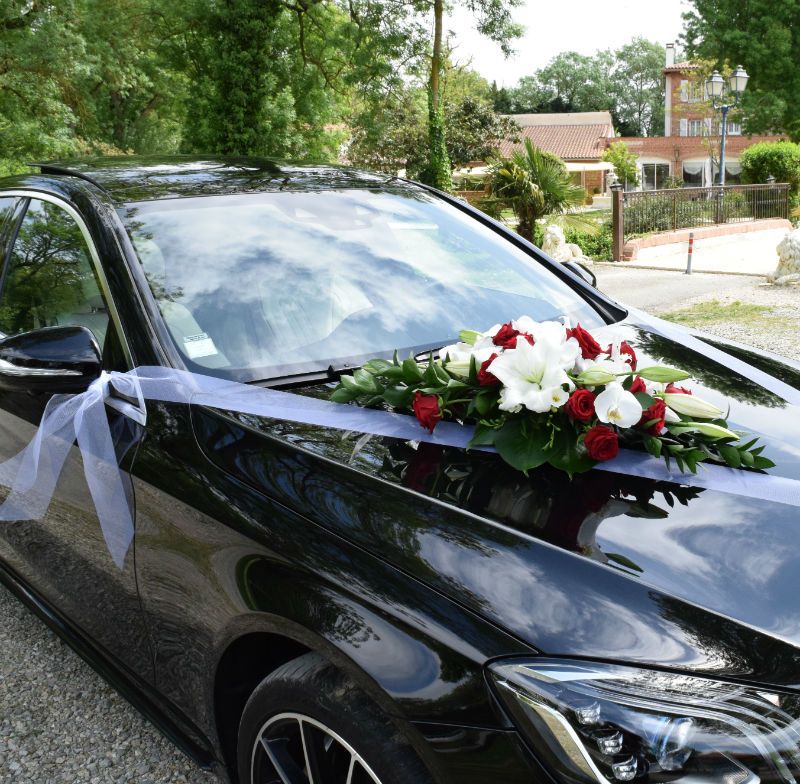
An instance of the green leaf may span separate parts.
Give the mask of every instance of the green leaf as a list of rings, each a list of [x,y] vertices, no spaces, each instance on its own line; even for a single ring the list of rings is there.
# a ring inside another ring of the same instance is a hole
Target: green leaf
[[[649,436],[644,439],[644,446],[651,455],[657,458],[661,457],[662,449],[662,442],[657,438]]]
[[[413,395],[413,390],[407,387],[394,386],[386,388],[383,392],[383,397],[389,405],[395,408],[406,408],[410,407]]]
[[[645,411],[647,409],[655,403],[655,399],[647,393],[643,392],[638,392],[633,395],[640,404]]]
[[[756,455],[754,458],[753,468],[757,469],[762,470],[775,467],[775,463],[768,458]]]
[[[624,555],[615,553],[605,553],[608,559],[637,572],[643,572],[643,569]]]
[[[423,374],[416,361],[413,357],[409,357],[402,362],[403,378],[409,384],[413,384],[421,382],[423,379]]]
[[[688,373],[678,369],[665,366],[653,366],[647,368],[636,370],[637,374],[646,380],[659,383],[673,383],[687,379],[692,376]]]
[[[379,358],[375,358],[364,363],[363,368],[369,372],[376,375],[383,375],[394,367],[393,363],[387,360]]]
[[[755,467],[755,458],[750,452],[744,451],[739,453],[743,464],[747,467],[751,468]]]
[[[377,382],[374,376],[366,370],[362,368],[358,368],[353,374],[353,378],[358,387],[365,393],[375,393],[379,392],[383,389]]]
[[[579,443],[574,429],[570,427],[564,427],[555,433],[552,449],[549,452],[548,462],[554,467],[567,472],[570,476],[590,470],[597,463],[588,456],[584,446]]]
[[[494,393],[486,390],[477,394],[473,402],[477,413],[482,417],[486,415],[490,411],[495,399]]]
[[[726,464],[734,468],[741,468],[742,462],[739,450],[735,447],[727,444],[720,444],[718,447],[719,454],[722,457]]]
[[[509,419],[497,433],[494,440],[494,445],[503,460],[513,467],[527,474],[528,471],[541,465],[547,461],[550,456],[545,448],[549,440],[544,431],[538,428],[530,433],[523,419]]]
[[[355,380],[353,376],[347,375],[342,375],[340,378],[340,383],[344,388],[353,393],[354,397],[364,394],[364,390],[360,386]]]
[[[357,398],[358,394],[349,390],[345,387],[340,385],[336,387],[330,396],[330,400],[337,403],[348,403]]]
[[[496,436],[499,431],[495,428],[479,423],[476,427],[473,435],[467,447],[490,446],[494,444]]]

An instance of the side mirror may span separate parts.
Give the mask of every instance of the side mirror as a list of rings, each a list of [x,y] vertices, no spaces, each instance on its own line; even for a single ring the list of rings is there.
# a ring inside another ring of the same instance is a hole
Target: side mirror
[[[583,279],[588,284],[596,288],[597,286],[597,279],[593,272],[586,266],[575,261],[562,262],[569,270]]]
[[[81,326],[59,326],[39,329],[9,337],[0,340],[0,390],[11,391],[39,391],[51,393],[74,393],[84,391],[102,372],[102,361],[100,349],[91,331]]]

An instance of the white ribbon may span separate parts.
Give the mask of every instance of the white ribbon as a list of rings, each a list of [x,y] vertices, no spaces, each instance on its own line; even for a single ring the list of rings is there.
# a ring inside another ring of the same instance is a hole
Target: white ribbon
[[[386,411],[349,406],[296,394],[244,384],[180,370],[158,367],[141,367],[126,373],[103,373],[83,394],[55,396],[48,402],[39,429],[30,444],[16,456],[0,464],[0,483],[11,491],[0,507],[0,521],[40,520],[46,515],[57,483],[72,446],[76,440],[82,457],[85,476],[110,554],[117,565],[121,567],[133,537],[134,526],[114,448],[105,405],[109,405],[142,425],[146,423],[146,400],[206,406],[227,411],[406,440],[422,441],[449,447],[466,448],[474,429],[451,422],[439,422],[433,434],[421,428],[414,417]],[[595,469],[689,485],[757,499],[800,506],[800,482],[773,475],[750,473],[717,465],[701,465],[702,474],[694,475],[669,471],[663,461],[624,449],[614,460],[598,464]],[[639,322],[658,334],[674,339],[758,383],[794,405],[800,404],[800,392],[784,383],[711,346],[672,325],[635,312]]]

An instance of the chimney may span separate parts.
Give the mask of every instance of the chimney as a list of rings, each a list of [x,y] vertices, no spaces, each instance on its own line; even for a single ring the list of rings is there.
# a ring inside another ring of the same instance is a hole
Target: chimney
[[[665,63],[666,67],[674,66],[675,62],[675,43],[667,43],[666,46],[666,56]]]

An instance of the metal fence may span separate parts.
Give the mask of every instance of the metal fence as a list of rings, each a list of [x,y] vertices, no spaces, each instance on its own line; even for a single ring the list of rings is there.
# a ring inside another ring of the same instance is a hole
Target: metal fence
[[[623,229],[625,239],[649,233],[727,223],[751,221],[768,218],[789,218],[789,184],[775,184],[739,185],[719,187],[668,189],[625,193],[623,199]]]

